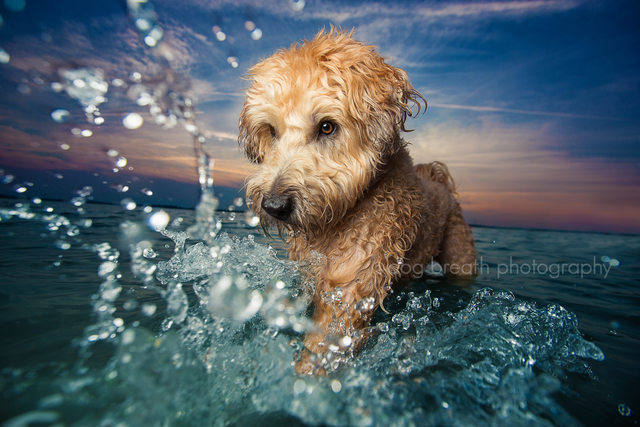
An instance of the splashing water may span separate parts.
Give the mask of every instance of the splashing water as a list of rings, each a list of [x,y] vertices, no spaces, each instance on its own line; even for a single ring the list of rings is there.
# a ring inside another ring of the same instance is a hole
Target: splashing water
[[[98,106],[106,101],[105,95],[108,93],[109,85],[104,79],[104,74],[100,69],[84,68],[76,69],[62,69],[58,72],[63,81],[63,86],[61,86],[70,97],[77,100],[83,107],[88,121],[99,125],[103,120],[100,116],[100,112]],[[64,114],[62,113],[53,118],[56,120]]]
[[[339,360],[341,366],[326,377],[297,376],[292,365],[301,347],[301,334],[311,326],[305,312],[313,287],[299,265],[279,259],[274,249],[257,242],[248,229],[218,235],[213,246],[191,241],[188,233],[171,225],[142,240],[138,221],[123,226],[123,236],[131,242],[124,253],[106,241],[86,247],[97,255],[100,285],[93,304],[95,322],[87,328],[81,344],[87,358],[105,351],[98,343],[109,344],[108,363],[81,364],[74,371],[63,373],[51,393],[62,398],[43,401],[39,410],[82,424],[160,424],[215,425],[242,424],[256,419],[266,423],[301,422],[314,425],[377,425],[450,424],[509,424],[540,423],[576,424],[574,420],[554,398],[566,375],[592,376],[587,361],[604,359],[601,350],[580,335],[575,315],[556,305],[541,306],[521,300],[508,293],[484,289],[473,293],[432,282],[432,290],[425,291],[421,282],[391,297],[386,305],[392,314],[377,313],[369,330],[368,344],[356,358],[344,359],[338,350],[324,356],[330,361]],[[24,207],[2,215],[41,221]],[[174,246],[168,254],[161,250],[168,237]],[[97,401],[100,407],[85,408]]]
[[[162,27],[158,24],[156,14],[152,2],[147,0],[127,0],[127,6],[135,27],[141,35],[145,44],[152,48],[156,47],[162,41],[164,33]]]

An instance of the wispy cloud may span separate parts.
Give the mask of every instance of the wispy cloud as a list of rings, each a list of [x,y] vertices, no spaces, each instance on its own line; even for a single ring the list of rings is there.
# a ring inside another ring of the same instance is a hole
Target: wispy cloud
[[[292,7],[285,2],[272,0],[258,3],[249,0],[241,1],[235,1],[227,0],[213,3],[218,6],[231,4],[235,5],[242,4],[255,10],[305,19],[329,19],[336,23],[342,23],[348,20],[354,20],[373,17],[404,17],[411,16],[421,19],[449,19],[453,17],[482,17],[500,15],[509,16],[567,10],[575,7],[581,3],[575,0],[501,1],[461,2],[444,3],[440,2],[404,3],[392,3],[380,1],[373,1],[347,4],[343,2],[327,1],[320,3],[312,3],[306,6],[303,13]],[[204,7],[212,7],[212,2],[204,0],[193,0],[194,3]]]
[[[430,107],[481,112],[491,112],[529,115],[568,118],[596,120],[620,120],[620,119],[613,117],[590,115],[569,113],[528,110],[505,108],[486,106],[480,106],[464,105],[441,103],[429,103],[428,106]]]

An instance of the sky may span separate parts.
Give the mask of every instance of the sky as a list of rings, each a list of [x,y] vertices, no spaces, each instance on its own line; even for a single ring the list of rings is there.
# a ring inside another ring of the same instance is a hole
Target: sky
[[[406,70],[412,83],[428,101],[427,113],[407,121],[414,131],[405,135],[415,162],[445,161],[455,177],[464,213],[470,223],[480,225],[613,232],[640,233],[640,28],[640,3],[634,0],[604,1],[559,0],[446,2],[269,0],[265,1],[156,0],[142,3],[136,16],[123,0],[87,1],[1,0],[0,15],[0,194],[24,197],[71,199],[75,191],[90,184],[95,201],[116,202],[126,197],[141,203],[193,207],[199,194],[192,135],[181,125],[157,124],[158,116],[175,112],[175,100],[192,99],[197,129],[207,138],[206,149],[215,159],[215,184],[218,192],[234,198],[249,168],[237,144],[237,121],[247,83],[243,77],[249,67],[275,51],[308,38],[331,24],[355,31],[355,38],[375,46],[388,63]],[[99,102],[74,96],[72,80],[64,80],[74,70],[93,70],[98,79]],[[144,120],[140,127],[126,128],[122,120],[133,112]],[[137,28],[135,18],[144,17],[162,34]],[[88,116],[84,111],[88,102],[99,110]],[[141,95],[146,90],[155,104]]]

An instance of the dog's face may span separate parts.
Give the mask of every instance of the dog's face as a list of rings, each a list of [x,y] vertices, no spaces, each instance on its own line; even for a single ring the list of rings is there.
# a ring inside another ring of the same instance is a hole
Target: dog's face
[[[405,72],[387,65],[373,49],[354,40],[347,34],[333,30],[327,34],[321,32],[312,40],[279,52],[254,66],[249,73],[251,83],[241,114],[239,140],[254,167],[246,183],[246,193],[262,223],[305,232],[318,232],[340,220],[355,205],[376,175],[383,169],[386,159],[403,144],[399,134],[403,130],[406,116],[412,113],[406,102],[422,99],[409,83]]]

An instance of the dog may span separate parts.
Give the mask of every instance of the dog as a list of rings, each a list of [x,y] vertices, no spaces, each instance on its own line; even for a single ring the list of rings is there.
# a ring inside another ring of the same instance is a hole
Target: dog
[[[253,167],[245,182],[246,196],[264,228],[273,226],[286,235],[290,258],[300,262],[316,261],[312,269],[316,284],[313,300],[313,321],[315,328],[303,337],[304,349],[295,367],[299,373],[326,373],[333,354],[351,354],[362,346],[373,313],[382,303],[400,278],[433,261],[439,262],[445,273],[460,276],[473,276],[476,271],[476,252],[471,229],[464,219],[455,195],[455,184],[446,166],[438,162],[414,166],[401,133],[406,131],[405,120],[414,114],[411,105],[419,112],[426,101],[411,84],[405,71],[387,64],[374,48],[353,39],[353,33],[331,27],[328,33],[323,29],[312,39],[279,51],[250,68],[247,79],[251,82],[239,118],[239,143]]]

